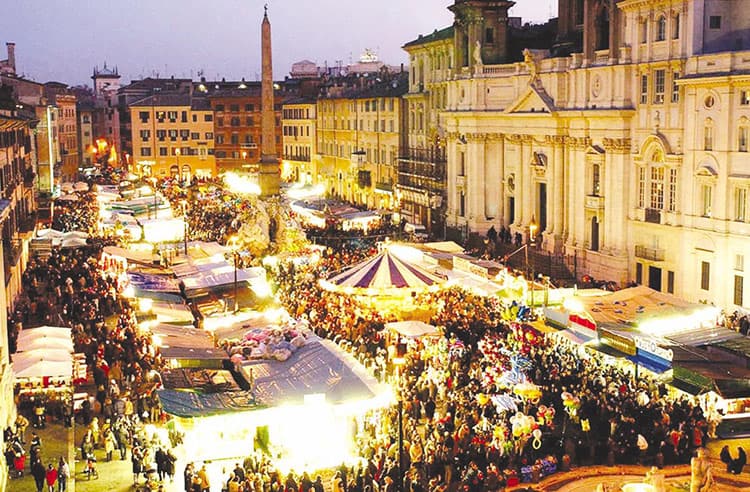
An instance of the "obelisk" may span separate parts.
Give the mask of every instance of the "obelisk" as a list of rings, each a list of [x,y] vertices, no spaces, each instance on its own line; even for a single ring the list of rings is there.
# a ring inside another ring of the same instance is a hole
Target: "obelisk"
[[[280,170],[279,163],[276,153],[276,133],[275,129],[276,121],[274,107],[274,88],[272,64],[271,27],[268,17],[266,4],[262,26],[262,73],[261,96],[262,109],[261,124],[262,135],[261,156],[259,168],[259,185],[261,192],[261,196],[271,196],[279,194],[280,182]]]

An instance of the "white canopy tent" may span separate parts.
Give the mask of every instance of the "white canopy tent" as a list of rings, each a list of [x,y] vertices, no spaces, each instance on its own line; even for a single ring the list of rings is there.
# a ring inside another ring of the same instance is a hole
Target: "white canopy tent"
[[[71,329],[64,327],[43,326],[36,328],[23,330],[20,332],[17,340],[18,346],[21,346],[36,338],[51,337],[62,338],[60,339],[71,340]]]
[[[438,328],[434,326],[421,321],[411,320],[407,321],[394,322],[386,323],[385,327],[398,333],[402,336],[409,338],[418,338],[425,336],[437,335],[439,333]]]
[[[24,339],[24,343],[17,346],[17,352],[29,352],[41,349],[44,350],[63,350],[73,354],[74,350],[74,346],[72,340],[59,337],[44,336],[42,337]]]
[[[13,368],[16,379],[41,378],[45,377],[54,378],[64,378],[68,379],[72,378],[73,370],[73,358],[72,354],[65,350],[38,349],[27,352],[18,353],[13,356]]]

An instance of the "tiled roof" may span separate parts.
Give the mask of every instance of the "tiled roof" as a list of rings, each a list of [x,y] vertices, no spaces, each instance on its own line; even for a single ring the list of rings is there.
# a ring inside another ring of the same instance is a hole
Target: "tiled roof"
[[[130,104],[131,107],[156,106],[191,106],[191,99],[189,94],[179,93],[161,93],[143,98]]]

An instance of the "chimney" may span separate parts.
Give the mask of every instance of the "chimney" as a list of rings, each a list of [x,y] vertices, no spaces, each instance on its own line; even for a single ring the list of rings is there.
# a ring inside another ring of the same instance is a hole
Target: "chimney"
[[[15,52],[15,42],[6,42],[8,60],[8,64],[15,74],[16,71]]]

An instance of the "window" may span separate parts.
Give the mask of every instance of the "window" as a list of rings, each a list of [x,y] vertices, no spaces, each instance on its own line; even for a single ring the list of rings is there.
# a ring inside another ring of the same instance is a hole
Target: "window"
[[[219,112],[223,112],[225,108],[226,107],[222,104],[217,104],[215,107],[215,111]]]
[[[246,119],[246,126],[253,126],[254,124],[254,122],[253,117],[249,116],[247,116]]]
[[[157,113],[156,111],[156,117],[159,123],[163,123],[166,117],[166,113],[162,111],[158,111]]]
[[[146,142],[150,139],[150,130],[146,130],[148,129],[144,130],[141,130],[140,132],[140,136],[143,141]]]
[[[205,122],[209,122],[213,121],[213,115],[211,114],[205,114],[204,116],[204,120]]]
[[[234,127],[239,127],[240,125],[240,118],[238,117],[232,117],[231,120],[231,126]]]
[[[738,137],[738,152],[748,152],[748,126],[739,126]]]
[[[223,127],[224,125],[224,118],[222,117],[218,117],[217,120],[217,126],[219,127]]]
[[[701,203],[702,207],[701,214],[704,217],[711,217],[712,211],[712,196],[713,186],[709,184],[701,184]]]
[[[709,19],[709,28],[712,29],[721,29],[721,16],[710,16]]]
[[[224,135],[222,134],[217,134],[216,137],[216,144],[224,144]]]
[[[198,120],[198,115],[196,114],[192,114],[192,122],[197,122]]]
[[[205,139],[209,140],[213,139],[213,132],[205,132]]]
[[[668,192],[668,212],[676,212],[677,184],[677,169],[669,169]]]
[[[254,110],[254,108],[252,104],[245,104],[245,111],[250,112]]]
[[[489,27],[485,29],[485,44],[494,44],[494,29],[490,27]]]
[[[704,125],[704,150],[709,151],[713,150],[713,126],[712,122],[709,118]]]
[[[648,40],[648,23],[645,19],[641,22],[640,27],[640,39],[641,43],[646,43]]]
[[[147,123],[149,120],[150,115],[149,112],[145,111],[140,111],[139,114],[140,121],[143,123]]]
[[[239,135],[235,133],[234,132],[231,136],[231,140],[230,140],[232,145],[238,145],[239,143]]]
[[[744,271],[744,255],[738,254],[736,255],[735,256],[735,270],[740,271]]]
[[[177,111],[168,111],[167,113],[167,117],[172,123],[176,122],[177,118]]]
[[[672,39],[678,39],[680,34],[680,18],[681,18],[679,14],[678,14],[673,17],[672,32]]]
[[[741,90],[740,93],[740,105],[750,105],[750,91],[748,90]]]
[[[459,209],[458,214],[461,218],[465,216],[465,194],[462,190],[459,194]]]
[[[181,122],[185,123],[188,122],[188,118],[187,111],[182,111],[181,114]]]
[[[641,91],[640,100],[641,104],[646,104],[648,101],[648,75],[644,74],[642,75],[641,76]]]
[[[701,262],[701,289],[707,291],[709,290],[710,286],[710,262]]]
[[[169,137],[171,141],[176,141],[178,133],[179,132],[175,129],[171,129],[168,133],[169,133]]]
[[[664,177],[665,171],[664,167],[655,167],[657,166],[651,168],[651,184],[650,208],[660,210],[664,208]]]
[[[198,132],[191,132],[190,137],[193,140],[199,140],[200,138],[200,133]]]
[[[593,196],[599,196],[600,190],[600,164],[592,164],[592,190],[591,192]]]
[[[746,218],[747,196],[747,188],[736,188],[734,195],[734,220],[740,222],[745,222]]]
[[[660,104],[664,102],[665,84],[666,71],[662,69],[662,70],[655,70],[654,87],[654,104]]]
[[[464,152],[459,152],[459,164],[458,175],[461,176],[465,176],[465,156]]]
[[[656,32],[656,41],[664,41],[666,38],[666,17],[662,14],[657,21]]]
[[[743,297],[744,291],[743,293],[744,281],[744,277],[739,275],[734,275],[734,304],[738,306],[743,306]]]
[[[671,103],[675,103],[679,102],[679,86],[677,82],[679,78],[679,72],[674,72],[672,78],[672,86]]]
[[[166,130],[156,130],[156,134],[159,141],[164,141],[166,137]]]
[[[674,271],[668,271],[667,274],[667,292],[670,294],[674,294],[674,285],[675,275]]]
[[[233,112],[239,112],[239,105],[237,104],[230,104],[230,111]]]
[[[151,155],[151,148],[149,147],[142,147],[141,146],[140,151],[141,156],[146,157],[152,156]]]
[[[166,147],[159,147],[159,155],[162,156],[167,156],[168,154],[168,148]]]
[[[638,170],[638,208],[644,208],[645,206],[646,179],[646,168],[641,166]]]
[[[190,131],[187,129],[184,129],[180,130],[180,137],[182,141],[187,141],[190,137]]]
[[[642,284],[643,274],[643,264],[641,263],[636,263],[636,267],[635,280],[636,284]]]

